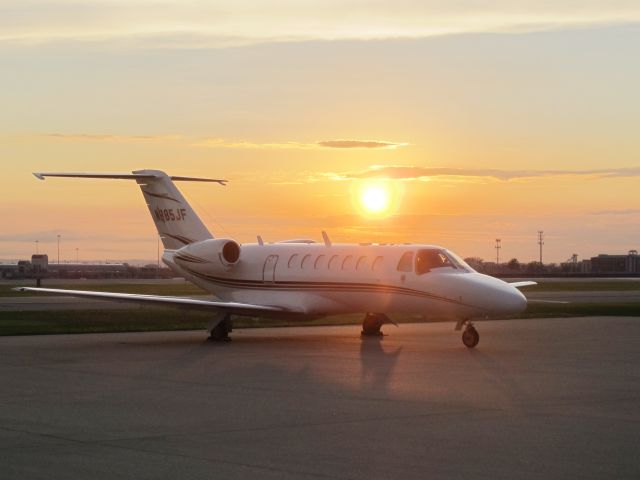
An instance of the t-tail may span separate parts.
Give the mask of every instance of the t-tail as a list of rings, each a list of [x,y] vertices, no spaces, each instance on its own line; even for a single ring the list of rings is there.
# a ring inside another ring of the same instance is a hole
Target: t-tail
[[[72,177],[106,179],[130,179],[136,181],[140,187],[165,249],[176,250],[195,242],[214,238],[175,185],[173,181],[190,181],[213,182],[225,185],[227,180],[174,176],[169,176],[160,170],[138,170],[128,174],[74,173],[33,173],[38,178],[43,180],[47,177]]]

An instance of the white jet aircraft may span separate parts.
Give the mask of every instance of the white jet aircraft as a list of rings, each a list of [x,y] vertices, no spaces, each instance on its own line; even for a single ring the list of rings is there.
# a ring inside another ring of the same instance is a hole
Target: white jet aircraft
[[[135,180],[141,189],[164,246],[163,261],[171,270],[214,295],[215,299],[198,299],[178,297],[22,287],[15,290],[168,306],[216,312],[207,328],[212,340],[228,340],[231,329],[231,315],[309,318],[348,313],[364,313],[362,335],[381,335],[381,326],[391,322],[387,313],[421,314],[456,321],[456,330],[464,329],[461,340],[470,349],[478,345],[479,335],[471,319],[519,313],[527,307],[527,299],[517,288],[535,283],[529,281],[510,283],[478,273],[451,251],[438,246],[417,244],[333,244],[324,231],[322,244],[304,239],[266,243],[258,236],[258,243],[242,244],[227,238],[215,238],[205,226],[175,185],[173,181],[192,181],[215,182],[225,186],[225,180],[170,176],[159,170],[139,170],[130,174],[34,173],[41,181],[48,177],[70,177]]]

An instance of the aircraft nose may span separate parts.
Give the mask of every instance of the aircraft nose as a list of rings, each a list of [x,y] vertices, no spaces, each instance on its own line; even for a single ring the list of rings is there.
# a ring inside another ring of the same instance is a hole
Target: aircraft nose
[[[527,307],[527,300],[525,296],[515,287],[509,286],[509,291],[505,292],[504,304],[504,308],[506,311],[506,313],[520,313],[524,311]]]
[[[523,312],[527,306],[527,299],[518,289],[501,280],[484,275],[475,279],[479,287],[475,297],[476,304],[482,307],[486,313],[497,315],[509,315]]]

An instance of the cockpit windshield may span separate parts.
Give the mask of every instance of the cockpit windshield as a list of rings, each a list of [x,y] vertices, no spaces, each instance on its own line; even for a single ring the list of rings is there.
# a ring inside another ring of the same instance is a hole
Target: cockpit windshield
[[[447,267],[459,270],[462,272],[472,272],[473,270],[466,262],[456,255],[449,251],[442,249],[432,248],[434,249],[422,249],[417,252],[415,264],[415,270],[416,274],[421,275],[429,272],[434,269]]]
[[[457,267],[466,271],[467,272],[475,272],[475,270],[470,266],[461,258],[456,254],[453,252],[449,250],[445,250],[446,254]]]

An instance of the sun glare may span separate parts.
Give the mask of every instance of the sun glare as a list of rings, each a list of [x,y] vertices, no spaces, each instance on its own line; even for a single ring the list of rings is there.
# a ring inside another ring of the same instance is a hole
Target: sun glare
[[[401,183],[392,181],[387,179],[365,179],[353,183],[351,187],[352,199],[352,203],[356,211],[364,217],[381,219],[394,215],[399,208],[403,194],[403,188]]]
[[[390,196],[388,190],[382,186],[376,185],[367,187],[362,191],[360,201],[366,212],[378,214],[383,213],[389,206]]]

